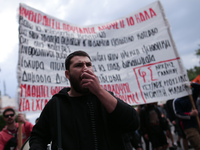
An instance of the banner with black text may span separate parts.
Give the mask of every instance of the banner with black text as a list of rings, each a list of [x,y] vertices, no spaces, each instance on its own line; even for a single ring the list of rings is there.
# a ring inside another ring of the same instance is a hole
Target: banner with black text
[[[114,93],[118,97],[130,105],[136,105],[166,100],[188,95],[189,87],[188,89],[189,81],[186,72],[183,66],[170,32],[170,28],[165,16],[164,11],[160,2],[157,1],[124,17],[114,21],[102,24],[83,26],[78,26],[56,18],[28,6],[24,4],[20,4],[19,13],[19,61],[18,65],[19,105],[19,111],[24,112],[40,112],[51,97],[65,87],[70,87],[70,83],[65,76],[65,58],[72,52],[79,50],[84,50],[91,56],[94,71],[97,76],[102,87]]]

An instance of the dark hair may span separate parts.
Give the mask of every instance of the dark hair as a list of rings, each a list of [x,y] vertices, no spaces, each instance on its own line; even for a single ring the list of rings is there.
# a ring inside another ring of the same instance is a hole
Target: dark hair
[[[85,56],[89,58],[91,60],[90,56],[85,52],[80,50],[78,51],[76,51],[68,55],[65,61],[65,69],[68,70],[69,70],[69,68],[71,63],[71,59],[75,56]]]
[[[12,111],[15,115],[15,113],[14,109],[10,108],[8,108],[4,110],[3,113],[4,118],[5,117],[5,113],[9,111]]]

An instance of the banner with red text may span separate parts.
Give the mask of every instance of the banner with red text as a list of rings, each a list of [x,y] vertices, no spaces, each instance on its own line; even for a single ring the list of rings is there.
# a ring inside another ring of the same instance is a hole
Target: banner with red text
[[[189,81],[185,70],[180,59],[170,32],[170,28],[165,16],[161,3],[157,1],[126,16],[110,22],[102,24],[83,26],[74,25],[65,21],[56,18],[28,6],[24,4],[20,4],[19,13],[19,54],[18,73],[19,95],[19,111],[26,112],[38,112],[42,110],[45,105],[54,94],[58,92],[64,87],[69,87],[70,83],[65,76],[65,58],[72,52],[79,50],[85,50],[91,57],[94,71],[98,78],[100,83],[106,90],[113,91],[116,96],[131,105],[137,105],[146,103],[155,102],[171,99],[182,96],[188,95],[188,90]]]

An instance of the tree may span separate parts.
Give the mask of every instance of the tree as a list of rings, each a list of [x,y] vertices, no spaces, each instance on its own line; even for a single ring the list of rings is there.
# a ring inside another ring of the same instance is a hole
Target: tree
[[[4,120],[2,115],[0,115],[0,131],[4,128],[6,124]]]
[[[187,71],[188,77],[190,81],[191,81],[197,77],[200,73],[200,67],[196,66],[195,67],[188,70]]]
[[[188,70],[187,71],[188,77],[190,81],[191,81],[197,77],[199,74],[200,76],[200,67],[198,66],[193,66],[195,67]],[[199,57],[200,60],[200,49],[199,47],[198,51],[197,49],[195,54],[198,58]],[[199,60],[199,65],[200,63],[200,62]]]

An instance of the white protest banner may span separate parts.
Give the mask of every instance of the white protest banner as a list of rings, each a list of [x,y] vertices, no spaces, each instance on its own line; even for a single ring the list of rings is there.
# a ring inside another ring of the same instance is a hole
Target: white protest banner
[[[135,12],[117,20],[103,24],[92,25],[88,26],[77,26],[48,15],[38,10],[32,8],[24,4],[20,4],[19,13],[19,58],[18,69],[19,97],[19,111],[26,112],[32,112],[41,111],[52,95],[58,92],[64,87],[68,87],[71,85],[64,75],[65,67],[65,58],[72,52],[79,50],[85,50],[91,57],[94,71],[98,78],[101,85],[106,89],[113,92],[119,98],[131,105],[135,105],[166,100],[187,95],[189,82],[185,69],[183,67],[170,32],[169,25],[165,17],[161,3],[157,1]]]

